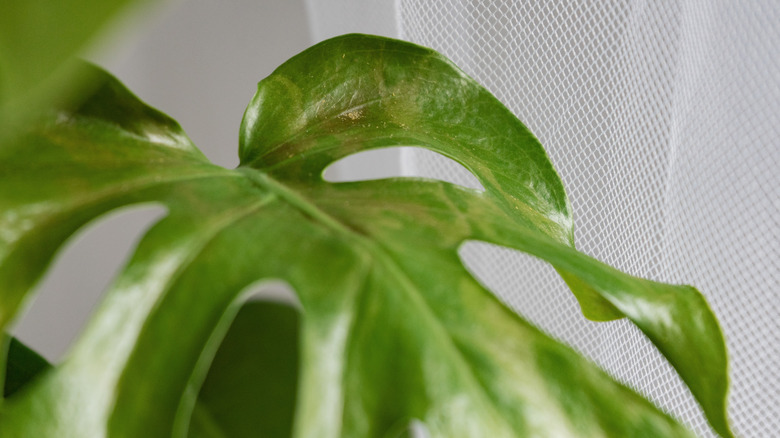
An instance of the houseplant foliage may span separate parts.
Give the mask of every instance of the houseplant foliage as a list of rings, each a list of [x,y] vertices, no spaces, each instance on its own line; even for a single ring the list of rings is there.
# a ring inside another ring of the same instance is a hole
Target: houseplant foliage
[[[467,272],[456,252],[465,241],[479,240],[520,250],[550,262],[565,279],[589,319],[604,321],[627,317],[641,329],[680,374],[717,432],[731,437],[726,417],[727,361],[722,334],[704,298],[692,287],[662,284],[628,276],[576,251],[568,202],[561,182],[538,141],[501,103],[439,53],[409,43],[366,35],[348,35],[323,42],[297,55],[260,83],[240,125],[239,168],[228,170],[209,163],[171,118],[142,103],[116,80],[95,67],[84,66],[88,93],[42,113],[0,149],[0,324],[7,331],[58,248],[74,232],[100,215],[127,204],[157,203],[169,212],[147,232],[66,359],[9,396],[0,407],[0,431],[5,436],[56,437],[227,436],[218,405],[232,397],[197,395],[217,347],[252,285],[272,279],[288,282],[300,302],[300,326],[274,316],[290,308],[256,310],[265,328],[298,327],[298,353],[277,353],[297,360],[299,371],[291,432],[298,437],[403,437],[413,419],[433,437],[515,437],[532,436],[689,437],[691,433],[666,414],[509,310]],[[326,183],[321,174],[328,165],[358,151],[398,145],[423,146],[460,162],[478,178],[485,190],[475,191],[439,181],[401,178],[350,183]],[[236,329],[237,339],[251,340],[255,331]],[[289,337],[261,341],[289,343]]]

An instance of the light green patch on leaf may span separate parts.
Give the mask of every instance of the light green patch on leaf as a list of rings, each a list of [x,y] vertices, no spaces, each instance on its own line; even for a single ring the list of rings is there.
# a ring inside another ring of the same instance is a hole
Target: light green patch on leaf
[[[4,131],[13,123],[23,120],[38,108],[56,99],[76,96],[80,88],[89,85],[90,81],[82,77],[76,61],[73,57],[83,51],[94,36],[105,31],[104,27],[135,0],[3,0],[0,4],[0,127]]]
[[[260,280],[285,280],[296,292],[301,305],[299,374],[293,437],[379,437],[403,434],[407,424],[419,424],[433,437],[561,437],[576,436],[687,437],[691,434],[668,415],[508,309],[466,271],[456,252],[465,241],[479,240],[520,250],[551,263],[565,278],[589,318],[602,321],[627,316],[648,336],[681,375],[718,433],[731,437],[725,415],[727,364],[723,336],[704,298],[692,287],[667,285],[628,276],[574,250],[569,205],[562,184],[539,142],[501,103],[441,55],[410,43],[362,35],[350,35],[323,42],[288,61],[260,83],[241,124],[238,169],[227,170],[208,163],[171,119],[143,105],[108,74],[82,104],[52,111],[39,125],[0,152],[0,185],[15,189],[0,191],[0,325],[10,325],[59,246],[75,231],[99,215],[123,205],[150,201],[164,205],[170,212],[145,235],[66,360],[0,408],[0,424],[14,435],[44,437],[157,437],[184,436],[193,412],[218,407],[198,404],[192,385],[204,374],[244,289]],[[438,181],[400,178],[354,183],[327,183],[321,172],[334,161],[362,150],[397,145],[423,146],[460,162],[480,180],[484,193]],[[217,415],[201,429],[214,431],[221,417]]]

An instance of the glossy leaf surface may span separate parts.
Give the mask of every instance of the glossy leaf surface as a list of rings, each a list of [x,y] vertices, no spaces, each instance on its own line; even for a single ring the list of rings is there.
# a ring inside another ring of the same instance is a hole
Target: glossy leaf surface
[[[726,356],[721,332],[703,297],[692,287],[667,285],[630,277],[573,250],[571,217],[562,185],[539,142],[502,104],[439,54],[416,45],[375,37],[352,35],[326,41],[291,59],[260,83],[241,124],[239,169],[227,170],[208,163],[171,119],[141,104],[111,77],[81,104],[50,113],[40,126],[0,153],[2,192],[0,266],[2,325],[10,324],[55,251],[69,235],[95,217],[123,204],[161,202],[170,212],[147,233],[67,359],[19,397],[8,399],[0,413],[0,426],[23,436],[185,436],[196,404],[193,383],[201,380],[244,289],[259,280],[282,279],[294,287],[303,310],[300,331],[300,375],[293,434],[299,437],[381,437],[401,433],[414,418],[434,437],[691,436],[683,427],[563,345],[515,315],[471,277],[458,258],[457,249],[466,240],[480,240],[519,249],[549,262],[563,275],[589,318],[603,321],[625,316],[638,325],[675,367],[701,404],[714,428],[730,437],[725,416]],[[357,151],[393,145],[415,145],[432,149],[465,165],[486,188],[481,193],[438,181],[399,179],[333,184],[321,179],[328,164]]]

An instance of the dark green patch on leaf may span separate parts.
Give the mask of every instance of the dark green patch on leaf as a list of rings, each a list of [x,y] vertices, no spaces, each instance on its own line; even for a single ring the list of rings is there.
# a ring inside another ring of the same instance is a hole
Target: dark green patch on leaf
[[[254,437],[282,438],[291,436],[297,390],[299,334],[299,315],[295,309],[285,304],[263,301],[250,301],[241,307],[227,334],[221,343],[200,391],[190,427],[190,437],[226,436],[235,438]]]
[[[15,338],[10,338],[8,349],[3,395],[6,398],[12,395],[18,391],[42,372],[52,367],[45,359]]]

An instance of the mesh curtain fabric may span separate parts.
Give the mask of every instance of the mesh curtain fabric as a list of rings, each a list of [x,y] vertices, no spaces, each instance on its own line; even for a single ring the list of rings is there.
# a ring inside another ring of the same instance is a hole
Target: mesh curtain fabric
[[[768,437],[780,430],[780,312],[780,34],[780,3],[771,0],[748,2],[702,0],[603,2],[397,0],[395,20],[400,37],[441,51],[488,88],[518,116],[544,144],[569,193],[574,214],[578,249],[635,275],[673,283],[695,284],[707,297],[724,328],[731,356],[730,414],[739,437]],[[469,244],[461,253],[471,270],[507,303],[534,323],[583,352],[611,373],[680,418],[702,437],[713,436],[697,405],[672,370],[637,329],[625,322],[595,323],[582,319],[576,301],[550,267],[529,257],[487,245]],[[430,176],[470,186],[473,177],[440,156],[415,149],[402,153],[402,169],[407,174]],[[368,31],[358,25],[346,30]]]

